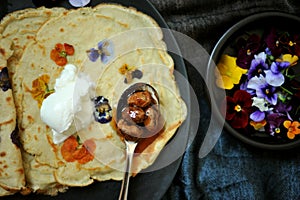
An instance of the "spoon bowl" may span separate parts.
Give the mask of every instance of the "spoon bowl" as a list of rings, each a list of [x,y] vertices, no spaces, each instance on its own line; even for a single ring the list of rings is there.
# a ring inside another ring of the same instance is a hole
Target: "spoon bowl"
[[[162,118],[159,107],[159,100],[157,91],[150,85],[146,83],[137,83],[132,85],[123,92],[118,103],[117,108],[116,119],[116,123],[118,130],[119,135],[123,138],[126,146],[126,166],[124,176],[120,193],[119,200],[127,199],[128,192],[129,180],[131,174],[131,170],[132,162],[136,146],[141,139],[148,138],[159,133],[163,129],[164,123],[161,123],[163,118]]]

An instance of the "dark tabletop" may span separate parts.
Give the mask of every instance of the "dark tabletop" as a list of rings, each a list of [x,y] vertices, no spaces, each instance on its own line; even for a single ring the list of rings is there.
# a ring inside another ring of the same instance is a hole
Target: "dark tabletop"
[[[163,199],[165,200],[182,199],[271,199],[289,200],[300,198],[300,148],[287,151],[271,151],[254,148],[243,143],[235,138],[225,131],[223,131],[220,138],[212,151],[203,159],[198,158],[198,152],[203,140],[209,121],[209,113],[207,102],[203,100],[205,95],[201,87],[201,82],[192,67],[187,66],[190,82],[197,94],[200,105],[201,114],[200,125],[196,137],[191,146],[184,155],[182,163],[172,184]],[[300,16],[300,1],[296,0],[214,0],[150,0],[160,12],[168,24],[171,29],[179,31],[191,37],[201,44],[209,53],[222,35],[233,25],[245,17],[258,13],[266,11],[277,11],[284,12]],[[294,28],[299,30],[299,26]]]

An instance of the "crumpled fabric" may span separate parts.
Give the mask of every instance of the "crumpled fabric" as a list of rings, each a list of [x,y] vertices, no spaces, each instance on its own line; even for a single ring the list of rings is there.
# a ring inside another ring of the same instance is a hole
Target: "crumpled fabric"
[[[282,200],[289,200],[300,199],[300,149],[298,148],[287,151],[272,151],[260,149],[246,145],[232,136],[224,129],[220,138],[212,151],[205,158],[199,159],[198,154],[200,148],[208,126],[210,116],[209,103],[205,100],[206,94],[203,90],[203,82],[199,81],[199,77],[195,74],[193,68],[187,65],[187,69],[189,77],[190,83],[197,94],[200,105],[201,117],[197,134],[192,144],[183,155],[182,162],[174,179],[171,185],[162,200],[175,200],[216,199],[261,200],[265,199]],[[281,11],[300,16],[300,1],[296,0],[280,0],[276,1],[268,0],[204,0],[149,0],[159,11],[171,29],[181,32],[189,36],[198,42],[210,53],[219,39],[229,28],[240,20],[250,15],[266,11]]]

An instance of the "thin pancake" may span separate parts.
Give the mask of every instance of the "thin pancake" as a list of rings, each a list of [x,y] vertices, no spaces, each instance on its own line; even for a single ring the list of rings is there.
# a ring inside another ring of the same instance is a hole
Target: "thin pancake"
[[[1,114],[0,119],[0,196],[3,196],[13,194],[21,190],[25,185],[25,179],[20,148],[12,141],[16,142],[17,137],[16,122],[16,112],[11,88],[8,79],[8,73],[6,65],[6,60],[12,55],[12,51],[10,49],[11,44],[10,40],[2,38],[0,40],[0,105]]]
[[[98,85],[96,95],[102,95],[107,97],[114,107],[119,95],[126,85],[118,88],[118,83],[126,77],[118,71],[123,65],[139,68],[143,71],[143,78],[139,81],[145,81],[155,85],[161,97],[162,106],[166,112],[166,124],[165,131],[160,135],[145,149],[143,154],[135,159],[135,173],[152,164],[160,151],[166,143],[172,136],[185,118],[186,112],[184,103],[180,97],[173,75],[173,60],[166,52],[166,47],[162,40],[162,33],[153,19],[146,15],[133,9],[117,5],[102,4],[93,8],[83,8],[75,10],[56,12],[41,7],[38,11],[30,9],[21,14],[26,22],[36,22],[37,15],[32,13],[40,12],[45,14],[45,18],[39,18],[33,27],[29,27],[30,36],[25,37],[19,32],[14,33],[19,20],[12,20],[13,26],[9,28],[10,23],[5,23],[5,33],[10,32],[4,36],[15,41],[15,52],[20,51],[9,59],[9,69],[12,75],[13,88],[18,117],[18,126],[20,130],[20,138],[24,149],[23,156],[27,187],[36,192],[54,195],[70,186],[85,186],[91,184],[95,179],[102,181],[112,179],[119,180],[123,179],[124,160],[124,144],[118,135],[112,124],[101,125],[94,121],[87,130],[83,130],[71,137],[61,144],[57,145],[52,142],[52,133],[50,128],[41,121],[39,108],[43,99],[50,95],[49,91],[54,87],[55,80],[64,68],[57,65],[50,57],[50,53],[57,43],[67,43],[73,45],[75,51],[74,55],[67,57],[69,63],[75,64],[82,71],[90,75]],[[109,63],[97,62],[97,69],[89,67],[87,55],[87,50],[97,46],[98,42],[106,40],[112,40],[114,46],[115,56]],[[124,54],[120,55],[125,47],[114,41],[113,36],[132,30],[147,27],[157,28],[142,35],[138,35],[122,40],[129,42],[132,49]],[[76,152],[67,152],[68,145],[76,145]],[[65,157],[70,154],[76,153],[77,157],[70,159]],[[93,149],[93,153],[89,153],[86,148]],[[157,78],[154,82],[152,79],[154,74]],[[80,142],[78,143],[76,136],[80,136]],[[26,31],[27,25],[20,29]],[[144,45],[152,47],[147,49]],[[165,71],[162,75],[158,72]]]

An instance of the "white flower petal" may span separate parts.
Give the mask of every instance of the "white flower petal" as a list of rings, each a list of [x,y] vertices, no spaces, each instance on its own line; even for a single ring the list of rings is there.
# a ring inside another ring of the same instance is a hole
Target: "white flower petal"
[[[69,2],[72,6],[77,7],[83,7],[87,5],[90,1],[91,0],[69,0]]]
[[[257,60],[262,59],[265,63],[266,57],[266,56],[265,52],[262,52],[257,55],[254,55],[254,58]]]
[[[263,111],[267,111],[269,110],[268,106],[268,102],[263,98],[254,97],[252,98],[253,100],[252,106],[254,106],[258,108],[259,108],[259,110],[263,112]]]
[[[260,75],[259,77],[256,76],[250,79],[248,83],[247,88],[252,89],[256,89],[254,90],[259,89],[257,88],[261,85],[264,85],[266,82],[265,77],[262,76],[264,75]]]
[[[270,70],[265,70],[266,76],[266,82],[270,85],[274,87],[278,87],[282,85],[284,83],[285,79],[283,74],[279,73],[280,74],[275,74]]]

